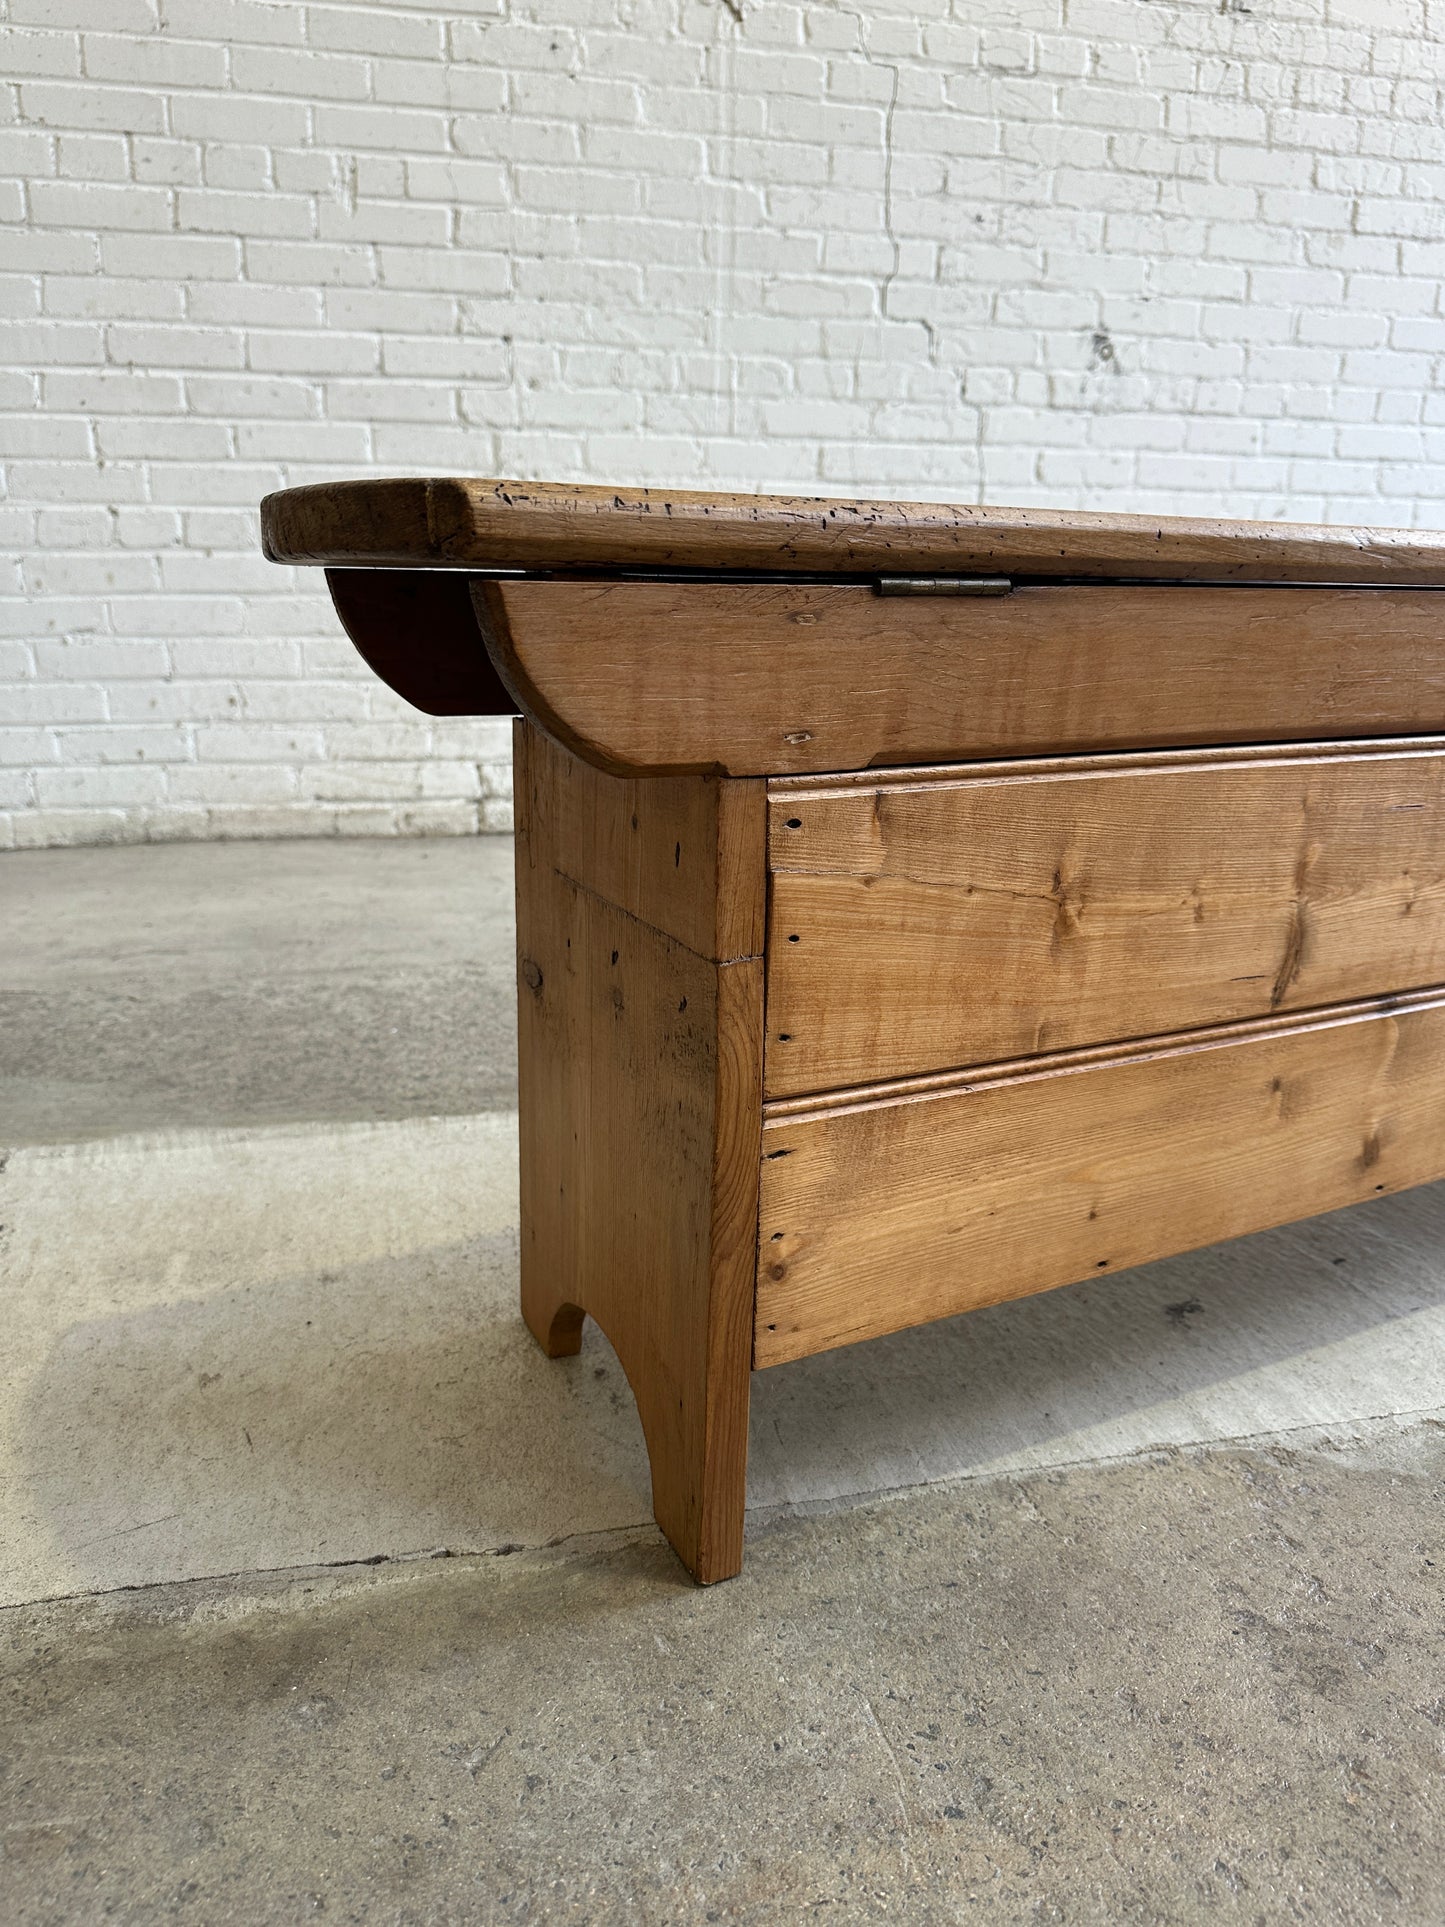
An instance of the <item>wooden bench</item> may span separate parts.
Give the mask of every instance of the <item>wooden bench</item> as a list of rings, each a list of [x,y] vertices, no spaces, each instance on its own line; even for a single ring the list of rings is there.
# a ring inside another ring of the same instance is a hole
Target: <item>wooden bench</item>
[[[420,480],[289,489],[264,504],[265,550],[278,562],[323,564],[340,617],[365,660],[404,697],[433,714],[520,713],[516,741],[523,1315],[550,1356],[576,1352],[586,1313],[607,1332],[635,1393],[650,1452],[656,1519],[699,1581],[724,1579],[741,1565],[750,1370],[1128,1266],[1445,1176],[1445,537],[1390,531]]]

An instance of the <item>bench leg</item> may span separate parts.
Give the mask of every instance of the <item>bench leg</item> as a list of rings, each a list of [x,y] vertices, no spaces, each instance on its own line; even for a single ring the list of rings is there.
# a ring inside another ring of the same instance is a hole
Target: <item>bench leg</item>
[[[636,1400],[649,1455],[654,1517],[692,1576],[704,1585],[733,1576],[741,1567],[744,1520],[750,1359],[709,1354],[704,1343],[692,1346],[690,1356],[663,1360],[649,1355],[624,1314],[612,1321],[620,1340],[599,1320],[614,1346]],[[523,1304],[526,1321],[549,1358],[573,1355],[579,1349],[584,1312],[571,1303],[540,1311],[524,1281]]]
[[[739,786],[688,778],[629,783],[593,771],[522,723],[516,761],[523,1314],[550,1357],[577,1352],[584,1315],[593,1316],[611,1341],[634,1393],[649,1451],[655,1516],[689,1571],[703,1584],[733,1575],[741,1564],[754,1304],[761,1120],[762,954],[708,955],[692,912],[670,892],[717,887],[718,809]],[[629,903],[646,860],[607,863],[649,833],[667,857],[649,900]],[[755,886],[763,884],[760,809]],[[695,941],[669,934],[665,920]]]

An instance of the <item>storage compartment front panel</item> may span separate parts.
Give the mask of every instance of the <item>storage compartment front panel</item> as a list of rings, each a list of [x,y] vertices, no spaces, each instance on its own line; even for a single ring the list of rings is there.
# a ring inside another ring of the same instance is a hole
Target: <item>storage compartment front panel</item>
[[[1136,757],[964,768],[925,781],[902,772],[815,786],[780,779],[770,787],[766,1094],[776,1098],[1326,1004],[1445,981],[1445,753],[1433,746],[1380,751]]]
[[[769,1115],[764,1124],[754,1362],[762,1366],[1146,1262],[1445,1176],[1445,1004],[1431,992],[1401,1009],[1282,1020],[1214,1041],[1162,1040],[1110,1059],[1105,1055],[872,1102]]]

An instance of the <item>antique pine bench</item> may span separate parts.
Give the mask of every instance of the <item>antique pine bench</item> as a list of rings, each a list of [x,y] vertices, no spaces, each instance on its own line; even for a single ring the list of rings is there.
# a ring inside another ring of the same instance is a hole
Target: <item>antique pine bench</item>
[[[416,479],[288,489],[264,504],[264,547],[275,561],[324,565],[338,614],[365,661],[410,702],[435,714],[515,713],[523,1314],[550,1356],[577,1351],[584,1314],[595,1316],[625,1367],[648,1440],[657,1521],[699,1581],[724,1579],[741,1564],[750,1370],[1126,1267],[1445,1176],[1445,538],[1403,532]]]

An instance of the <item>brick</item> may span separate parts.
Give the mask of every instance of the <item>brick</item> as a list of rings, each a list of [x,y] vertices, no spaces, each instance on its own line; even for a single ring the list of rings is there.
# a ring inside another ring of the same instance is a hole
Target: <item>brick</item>
[[[327,382],[325,388],[325,413],[334,418],[369,422],[392,420],[445,423],[456,420],[455,390],[447,386],[389,379],[371,382],[338,380]]]
[[[43,283],[43,308],[48,315],[102,319],[179,320],[185,310],[185,288],[172,283],[140,278],[47,275]]]
[[[42,394],[47,407],[85,412],[157,415],[180,413],[184,406],[184,394],[178,376],[103,369],[84,372],[58,371],[46,373],[42,379]]]
[[[299,787],[295,772],[287,766],[269,767],[264,763],[249,763],[181,768],[170,771],[170,793],[178,802],[228,804],[248,804],[280,802],[295,796]],[[299,821],[293,834],[307,833]]]
[[[178,462],[225,462],[231,451],[231,438],[222,422],[188,422],[184,420],[128,420],[122,417],[93,424],[99,452],[111,461]]]
[[[245,249],[246,270],[253,280],[313,287],[366,286],[375,280],[377,272],[374,250],[367,244],[269,242],[248,237]]]
[[[315,385],[306,381],[269,378],[195,375],[187,378],[186,393],[189,406],[201,414],[241,417],[251,420],[257,417],[312,418],[320,415],[320,397]]]
[[[44,414],[36,416],[0,415],[0,459],[19,456],[91,459],[94,445],[90,425],[81,418]]]
[[[53,732],[44,728],[0,726],[0,766],[10,771],[58,761],[59,747]]]
[[[51,683],[13,684],[5,690],[5,716],[8,724],[34,724],[52,728],[63,724],[102,723],[107,715],[105,691],[99,686],[61,686]]]
[[[28,319],[38,314],[40,307],[41,286],[35,279],[14,275],[0,274],[0,317]]]
[[[307,101],[364,98],[368,90],[369,72],[365,61],[356,57],[291,49],[238,45],[231,50],[231,78],[239,91],[297,96]]]
[[[133,765],[147,761],[172,762],[178,747],[183,754],[187,745],[180,731],[162,726],[128,725],[122,727],[101,725],[80,730],[60,729],[60,754],[65,762],[77,758],[78,751],[90,765]]]
[[[31,215],[39,224],[71,229],[163,230],[171,228],[173,215],[172,193],[163,188],[95,182],[46,181],[33,183],[30,192]]]
[[[207,188],[265,194],[272,186],[272,151],[265,146],[234,143],[216,143],[202,149],[202,177]],[[285,183],[276,183],[284,191]]]
[[[61,134],[57,145],[58,173],[66,180],[126,181],[130,175],[130,157],[125,137],[114,134]]]
[[[421,158],[407,160],[405,164],[405,192],[410,199],[437,200],[464,205],[500,206],[506,203],[508,185],[505,170],[495,162]]]
[[[21,84],[20,97],[24,119],[39,126],[85,130],[109,129],[124,132],[162,134],[165,127],[165,103],[157,93],[128,89],[42,82]]]
[[[511,268],[506,256],[469,249],[424,251],[382,246],[378,251],[382,283],[411,290],[431,290],[467,294],[497,295],[505,291],[510,283]]]
[[[158,89],[221,88],[227,84],[227,48],[221,40],[173,40],[168,36],[149,34],[118,35],[87,32],[82,37],[84,72],[90,80],[129,82]]]
[[[398,111],[391,107],[320,104],[315,109],[316,140],[346,150],[369,148],[406,153],[445,152],[449,132],[444,114]]]
[[[450,335],[457,330],[457,303],[448,296],[392,288],[360,293],[341,288],[326,295],[326,318],[329,328],[398,330],[413,335]]]
[[[392,15],[353,5],[328,7],[312,5],[307,7],[307,38],[313,47],[368,54],[395,55],[418,61],[441,61],[447,48],[443,21],[411,13]]]
[[[325,316],[321,294],[315,288],[251,286],[219,281],[191,286],[186,293],[189,317],[198,323],[215,322],[265,328],[275,327],[302,329],[321,327]]]
[[[272,147],[301,143],[308,138],[313,110],[306,100],[292,102],[266,98],[247,98],[237,92],[211,96],[175,96],[170,103],[171,130],[178,136],[207,141],[263,142]],[[278,14],[296,18],[298,9],[290,5],[270,10]],[[203,5],[211,5],[213,0],[202,0]]]
[[[160,0],[163,25],[175,35],[232,45],[239,42],[255,42],[267,47],[304,44],[307,23],[304,10],[289,0]]]
[[[176,222],[180,229],[200,232],[294,238],[307,237],[315,232],[315,207],[308,197],[275,193],[256,195],[223,192],[219,190],[182,188],[176,193]]]
[[[72,30],[107,28],[145,34],[150,32],[158,25],[157,0],[10,0],[8,18],[18,25],[45,25]]]
[[[242,713],[243,697],[241,685],[218,680],[178,680],[153,677],[138,681],[116,681],[108,684],[108,700],[111,720],[120,724],[157,721],[187,723],[222,722]],[[293,711],[297,693],[295,684],[285,684],[291,695]]]
[[[239,601],[216,594],[206,597],[183,598],[176,596],[116,597],[111,604],[111,622],[115,633],[124,636],[221,636],[235,633],[242,627],[242,610]]]
[[[39,808],[91,808],[120,807],[129,809],[138,804],[159,804],[167,794],[166,772],[162,767],[98,765],[78,761],[69,768],[37,768],[34,777],[34,795]],[[79,757],[88,758],[93,752],[88,738],[61,737],[62,748]]]
[[[3,34],[3,72],[7,80],[17,80],[25,76],[42,76],[51,77],[77,75],[81,72],[80,48],[74,36],[62,31],[34,31],[12,25]]]
[[[270,332],[254,329],[248,337],[251,368],[259,372],[272,371],[304,375],[369,374],[381,367],[382,345],[374,335],[324,331]]]
[[[114,325],[106,330],[108,360],[120,366],[143,367],[161,366],[184,369],[235,369],[244,366],[246,347],[241,331],[215,328]]]
[[[499,382],[506,379],[509,361],[506,344],[496,340],[401,336],[384,338],[380,345],[382,368],[386,374],[401,377],[425,376],[437,380]]]
[[[206,504],[242,504],[253,509],[265,493],[282,486],[283,475],[276,465],[255,464],[248,466],[239,460],[224,465],[208,464],[203,467],[190,468],[180,465],[167,472],[167,487],[175,492],[172,498],[188,507]]]
[[[289,727],[251,722],[238,722],[234,724],[203,725],[197,728],[195,735],[198,760],[208,763],[274,763],[292,766],[304,759],[316,759],[322,752],[323,737],[315,725]]]
[[[446,249],[451,236],[450,213],[447,207],[406,202],[363,201],[351,208],[323,198],[318,203],[316,232],[323,243],[397,243],[409,248],[437,251]]]
[[[353,466],[357,464],[370,465],[372,445],[367,425],[317,421],[248,421],[235,426],[237,453],[243,460],[293,464],[299,462]]]

